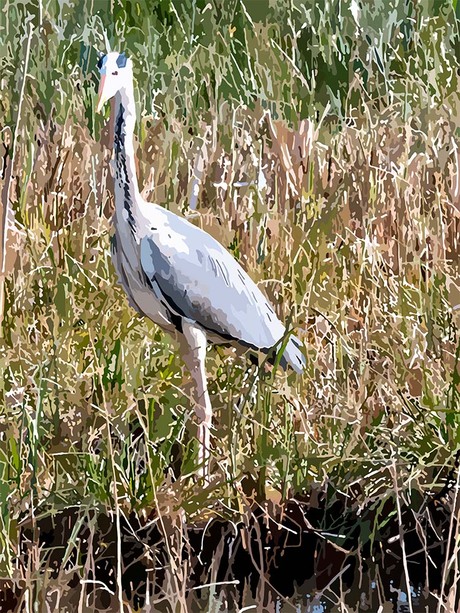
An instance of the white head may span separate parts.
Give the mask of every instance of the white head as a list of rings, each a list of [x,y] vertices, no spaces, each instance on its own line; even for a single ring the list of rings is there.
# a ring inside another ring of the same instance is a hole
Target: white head
[[[98,96],[96,112],[100,111],[105,103],[113,97],[118,92],[124,89],[129,90],[132,86],[133,81],[132,62],[124,53],[111,52],[100,58],[98,65],[101,76],[98,92]]]

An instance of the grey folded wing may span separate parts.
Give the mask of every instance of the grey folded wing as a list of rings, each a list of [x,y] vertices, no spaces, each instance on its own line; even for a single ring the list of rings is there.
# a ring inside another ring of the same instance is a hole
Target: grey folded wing
[[[160,235],[144,237],[141,241],[141,265],[152,290],[158,296],[159,292],[170,310],[178,315],[198,323],[207,330],[227,340],[234,339],[254,348],[265,349],[273,347],[283,336],[285,329],[262,292],[238,263],[221,245],[206,233],[187,223],[184,227],[187,231],[187,237],[181,232],[175,237],[170,235],[162,239]]]

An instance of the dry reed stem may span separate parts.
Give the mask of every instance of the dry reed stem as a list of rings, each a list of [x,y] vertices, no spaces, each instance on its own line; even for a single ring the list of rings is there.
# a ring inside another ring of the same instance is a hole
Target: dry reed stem
[[[1,194],[2,210],[2,214],[0,224],[0,326],[0,338],[3,334],[3,324],[5,301],[6,254],[8,235],[8,226],[11,214],[10,197],[11,182],[16,156],[18,133],[20,125],[22,108],[24,100],[24,95],[28,69],[32,37],[34,30],[33,23],[29,23],[29,30],[25,54],[23,74],[17,112],[12,144],[11,153],[8,157],[8,162],[6,170],[4,183]]]

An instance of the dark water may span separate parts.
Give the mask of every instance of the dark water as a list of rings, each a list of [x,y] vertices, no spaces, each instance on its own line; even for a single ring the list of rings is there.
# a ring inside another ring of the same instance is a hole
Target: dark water
[[[453,582],[452,574],[443,572],[447,557],[452,557],[453,547],[447,552],[449,529],[453,520],[449,500],[421,499],[416,509],[402,508],[403,530],[399,527],[394,502],[390,499],[381,504],[362,509],[337,494],[319,495],[314,493],[278,506],[258,503],[247,515],[244,523],[214,519],[201,526],[186,526],[180,518],[159,525],[154,512],[144,520],[134,514],[121,521],[122,580],[123,598],[132,611],[241,611],[321,613],[364,611],[384,613],[412,611],[435,613],[441,588],[445,599]],[[18,576],[0,583],[0,612],[25,610],[25,600],[42,602],[38,610],[83,611],[119,611],[116,596],[117,534],[113,518],[103,513],[73,508],[51,515],[45,515],[33,525],[25,523],[19,533],[20,545],[17,561]],[[456,610],[459,604],[456,596],[450,606]],[[37,572],[36,551],[40,552],[40,566]],[[177,563],[175,571],[171,564],[171,551]],[[403,561],[402,537],[405,549],[406,570]],[[68,548],[71,537],[78,546]],[[165,530],[168,535],[168,547],[164,538]],[[71,554],[63,560],[65,551]],[[79,579],[86,576],[84,585]]]

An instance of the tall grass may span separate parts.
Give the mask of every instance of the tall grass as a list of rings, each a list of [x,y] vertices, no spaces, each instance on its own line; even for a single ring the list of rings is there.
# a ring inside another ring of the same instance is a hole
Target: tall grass
[[[0,92],[3,177],[12,211],[7,232],[5,295],[0,357],[3,378],[0,420],[0,574],[20,582],[22,603],[51,603],[53,589],[43,572],[49,561],[40,545],[38,520],[77,508],[61,571],[67,582],[73,572],[82,580],[75,607],[86,610],[95,574],[77,538],[82,524],[88,528],[87,543],[98,538],[97,513],[115,513],[121,523],[154,521],[167,548],[165,560],[148,545],[144,549],[164,598],[185,611],[190,604],[183,553],[188,537],[183,525],[205,525],[211,518],[226,518],[249,529],[254,505],[276,515],[287,501],[307,495],[310,491],[341,492],[355,509],[375,508],[374,523],[362,529],[361,546],[373,541],[385,525],[385,501],[395,501],[401,523],[405,508],[419,521],[426,512],[427,500],[442,494],[443,504],[457,516],[459,432],[459,255],[458,24],[452,2],[330,2],[162,1],[155,3],[22,2],[9,0],[1,11]],[[214,410],[214,481],[210,486],[195,482],[196,456],[187,379],[175,341],[130,310],[114,276],[109,253],[110,218],[113,205],[109,187],[106,119],[94,116],[97,51],[106,51],[106,40],[115,49],[127,48],[135,63],[139,109],[138,150],[140,181],[148,198],[190,218],[222,242],[261,285],[282,318],[292,324],[305,343],[308,362],[304,377],[259,369],[229,348],[210,349],[207,363]],[[447,546],[439,603],[454,603],[458,563]],[[118,571],[108,588],[121,599],[121,551],[117,551]],[[19,539],[25,524],[33,530],[25,551]],[[457,546],[458,524],[452,520],[448,539]],[[217,583],[218,567],[210,567],[207,583]],[[23,72],[26,76],[21,115],[18,111]],[[24,67],[29,31],[31,51],[28,67]],[[198,200],[190,208],[192,187],[198,188]],[[164,565],[169,567],[168,581],[158,578]],[[180,479],[175,468],[180,453]],[[12,159],[11,181],[6,171]]]

